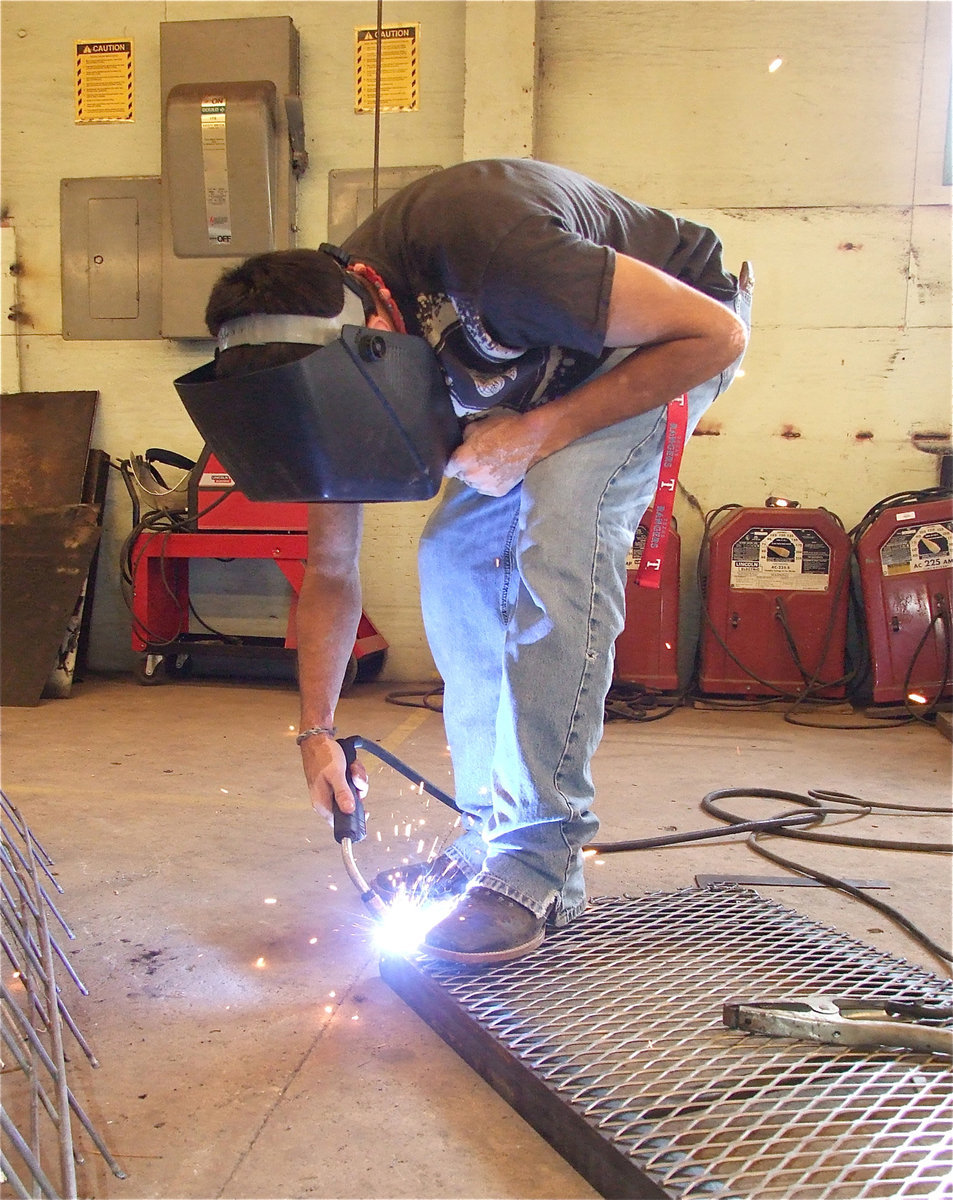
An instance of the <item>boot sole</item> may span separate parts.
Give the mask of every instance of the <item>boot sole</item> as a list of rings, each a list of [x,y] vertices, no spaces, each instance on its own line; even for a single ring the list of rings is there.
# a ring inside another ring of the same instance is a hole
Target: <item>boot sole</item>
[[[470,953],[429,946],[425,940],[420,949],[429,956],[442,960],[464,965],[481,966],[509,961],[527,955],[540,946],[545,938],[545,927],[530,940],[517,946],[495,951],[475,952]]]

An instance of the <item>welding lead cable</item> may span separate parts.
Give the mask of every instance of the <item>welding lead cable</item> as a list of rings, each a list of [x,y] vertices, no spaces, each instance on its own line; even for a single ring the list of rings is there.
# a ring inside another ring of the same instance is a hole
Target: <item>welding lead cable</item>
[[[945,808],[930,808],[869,801],[840,792],[813,790],[804,795],[781,790],[762,788],[737,788],[712,791],[702,798],[701,806],[704,811],[736,828],[744,819],[718,806],[717,801],[732,798],[759,798],[782,799],[807,806],[816,812],[822,811],[824,803],[833,801],[843,806],[839,809],[828,809],[828,815],[851,815],[864,818],[876,810],[886,813],[899,812],[909,815],[951,815],[953,810]],[[806,830],[788,830],[782,826],[777,829],[778,835],[818,842],[862,848],[944,854],[953,853],[953,844],[885,839],[865,838],[840,834],[813,832]]]
[[[805,875],[836,890],[849,895],[879,912],[894,922],[939,959],[948,963],[953,962],[953,951],[941,946],[897,909],[870,895],[844,880],[827,874],[816,869],[770,852],[758,842],[759,834],[749,835],[748,842],[751,849],[762,857],[798,874]]]
[[[165,639],[153,633],[135,613],[132,594],[137,568],[144,554],[147,542],[135,553],[139,538],[147,533],[151,538],[163,535],[164,540],[160,554],[160,576],[164,588],[181,618],[185,616],[177,597],[170,587],[166,572],[165,546],[170,535],[179,532],[194,532],[199,520],[225,501],[231,493],[227,490],[193,516],[187,512],[176,516],[163,510],[154,510],[135,522],[131,531],[124,540],[120,549],[120,593],[124,604],[132,617],[136,633],[152,646],[160,647],[171,644],[179,638]],[[240,639],[232,635],[227,635],[207,624],[197,612],[189,599],[188,610],[209,633],[226,644],[240,644]]]
[[[945,630],[947,646],[950,642],[950,623],[944,595],[936,596],[937,611],[933,619],[927,626],[920,642],[915,649],[906,673],[903,687],[904,699],[907,715],[891,719],[873,718],[866,724],[827,722],[812,722],[792,717],[798,706],[798,701],[785,715],[785,720],[793,724],[811,728],[827,728],[850,731],[856,729],[886,729],[907,725],[917,719],[925,723],[936,711],[950,681],[949,655],[944,658],[944,677],[930,706],[920,711],[909,699],[913,669],[934,625],[939,620]],[[858,553],[862,538],[879,517],[888,509],[910,507],[936,500],[953,498],[953,489],[943,486],[895,493],[877,502],[848,533],[851,543],[851,559],[859,564]],[[859,643],[858,659],[862,662],[869,659],[869,648],[863,602],[853,588],[850,597],[855,613],[855,622]]]
[[[739,833],[780,832],[787,826],[813,824],[823,820],[824,816],[844,812],[840,809],[830,809],[818,808],[810,812],[799,811],[781,814],[774,818],[769,818],[758,821],[744,821],[733,823],[729,829],[717,827],[649,838],[602,843],[591,843],[586,845],[585,849],[601,855],[652,849],[709,839],[722,838]]]
[[[808,840],[860,846],[872,848],[948,854],[953,847],[942,844],[904,842],[874,839],[847,839],[837,835],[827,835],[782,827],[772,831],[752,832],[747,839],[747,844],[756,854],[797,874],[805,875],[833,889],[851,896],[894,922],[939,959],[945,962],[953,962],[953,952],[939,945],[900,911],[842,879],[768,851],[759,841],[764,832],[773,832],[777,835]],[[701,803],[703,810],[737,828],[743,823],[741,818],[719,807],[717,801],[734,797],[781,798],[808,806],[815,812],[822,811],[821,799],[836,798],[841,804],[864,807],[866,816],[873,809],[898,811],[914,815],[948,814],[949,810],[863,801],[856,797],[834,792],[812,792],[807,795],[772,789],[739,788],[718,790],[706,794]]]
[[[452,797],[411,769],[408,765],[376,743],[360,736],[347,739],[353,742],[355,749],[365,749],[396,771],[429,795],[461,815],[470,815],[460,808]]]
[[[442,713],[443,683],[425,691],[395,691],[388,693],[384,700],[397,706],[424,708],[437,713]],[[436,703],[438,699],[440,703]]]
[[[701,542],[696,562],[696,581],[699,595],[701,599],[700,618],[725,654],[746,674],[756,682],[768,689],[768,695],[754,700],[741,701],[736,703],[715,702],[706,697],[705,702],[719,708],[739,709],[761,708],[780,699],[796,699],[796,694],[782,691],[773,683],[761,678],[741,661],[737,657],[722,637],[709,611],[707,581],[704,576],[704,565],[711,539],[713,526],[721,515],[743,507],[736,503],[727,503],[705,515]],[[699,672],[700,637],[696,652],[695,675]],[[693,690],[690,684],[689,691]]]
[[[766,688],[769,694],[757,700],[735,702],[717,701],[704,697],[705,702],[713,707],[731,710],[764,707],[779,700],[789,700],[793,702],[792,710],[809,699],[818,704],[838,703],[838,699],[812,695],[814,691],[840,686],[852,682],[857,672],[853,668],[837,679],[829,681],[819,680],[818,675],[833,637],[840,597],[850,578],[851,555],[846,556],[843,568],[836,581],[827,625],[822,638],[817,670],[809,676],[787,623],[784,610],[778,599],[775,603],[775,617],[779,622],[795,666],[804,681],[804,686],[796,691],[785,690],[773,682],[761,677],[730,648],[712,619],[707,602],[708,589],[702,573],[706,550],[710,542],[713,524],[722,513],[742,507],[736,504],[729,504],[713,511],[706,519],[696,567],[697,586],[702,600],[700,615],[709,632],[727,657],[752,680]],[[830,517],[843,529],[843,523],[838,516],[829,510],[820,508]]]
[[[916,721],[927,724],[936,713],[950,681],[949,655],[944,658],[944,675],[930,704],[919,710],[910,699],[913,672],[920,655],[924,649],[931,634],[938,625],[942,626],[946,639],[946,644],[950,645],[951,624],[943,595],[936,596],[937,611],[925,628],[909,661],[902,686],[907,715],[890,718],[873,717],[866,723],[810,722],[803,719],[794,720],[793,715],[801,701],[796,702],[784,715],[785,721],[804,727],[820,729],[834,729],[847,731],[888,729],[909,725]]]

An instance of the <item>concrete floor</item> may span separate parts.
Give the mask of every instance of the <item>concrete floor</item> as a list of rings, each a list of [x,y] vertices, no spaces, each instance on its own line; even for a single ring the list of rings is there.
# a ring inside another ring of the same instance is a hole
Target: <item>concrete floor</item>
[[[103,1065],[95,1071],[74,1054],[70,1082],[94,1124],[129,1174],[116,1181],[84,1137],[86,1161],[79,1169],[79,1195],[120,1199],[153,1197],[589,1197],[596,1193],[379,979],[370,923],[341,866],[338,847],[307,805],[294,737],[298,698],[291,683],[196,679],[149,688],[124,677],[90,677],[69,698],[3,712],[3,789],[54,859],[65,894],[57,901],[77,936],[64,946],[91,994],[84,999],[64,980],[65,1000]],[[819,731],[786,724],[780,712],[679,710],[659,723],[611,722],[594,764],[603,841],[710,826],[698,803],[709,790],[742,786],[843,791],[872,800],[941,808],[951,801],[950,743],[936,729],[921,725],[864,732]],[[945,856],[785,843],[778,849],[837,875],[887,880],[890,891],[876,891],[942,944],[950,945],[951,881]],[[696,873],[783,874],[737,841],[725,839],[674,849],[610,856],[589,866],[592,894],[634,894],[692,886]],[[440,786],[453,790],[439,714],[386,702],[387,685],[359,685],[338,707],[339,728],[378,741]],[[419,798],[401,778],[371,758],[370,835],[357,854],[365,875],[441,841],[451,833],[452,814]],[[944,965],[885,917],[826,888],[771,888],[765,895],[940,975]],[[847,828],[865,836],[950,842],[950,819],[876,814]],[[750,800],[741,807],[755,817],[778,810]]]

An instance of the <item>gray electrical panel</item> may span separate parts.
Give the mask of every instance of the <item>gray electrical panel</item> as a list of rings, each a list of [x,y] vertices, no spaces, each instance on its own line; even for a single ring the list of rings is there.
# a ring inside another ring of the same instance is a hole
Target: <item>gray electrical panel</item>
[[[168,338],[208,338],[203,313],[209,292],[222,271],[254,254],[294,245],[296,177],[304,170],[303,123],[299,96],[298,34],[289,16],[215,20],[164,22],[160,25],[161,83],[163,123],[162,156],[162,277],[161,336]]]
[[[158,177],[64,178],[60,185],[60,211],[62,290],[62,337],[88,340],[158,338],[160,334],[161,265],[160,260],[160,181]]]
[[[374,170],[369,168],[337,169],[329,171],[328,239],[339,246],[374,210]],[[440,170],[439,165],[425,166],[395,167],[380,168],[377,173],[377,201],[379,205],[410,183],[423,176]]]

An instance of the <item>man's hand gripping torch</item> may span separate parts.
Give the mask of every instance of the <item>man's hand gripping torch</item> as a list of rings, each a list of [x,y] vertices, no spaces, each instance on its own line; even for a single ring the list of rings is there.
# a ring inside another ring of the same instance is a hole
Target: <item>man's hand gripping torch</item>
[[[355,807],[353,813],[344,813],[336,802],[333,803],[333,827],[335,840],[340,844],[345,870],[359,892],[362,900],[375,920],[381,920],[388,909],[383,899],[374,892],[361,873],[354,858],[353,846],[366,837],[366,823],[363,803],[350,775],[350,768],[356,759],[356,749],[361,740],[358,736],[337,739],[345,754],[348,784],[354,798]]]

